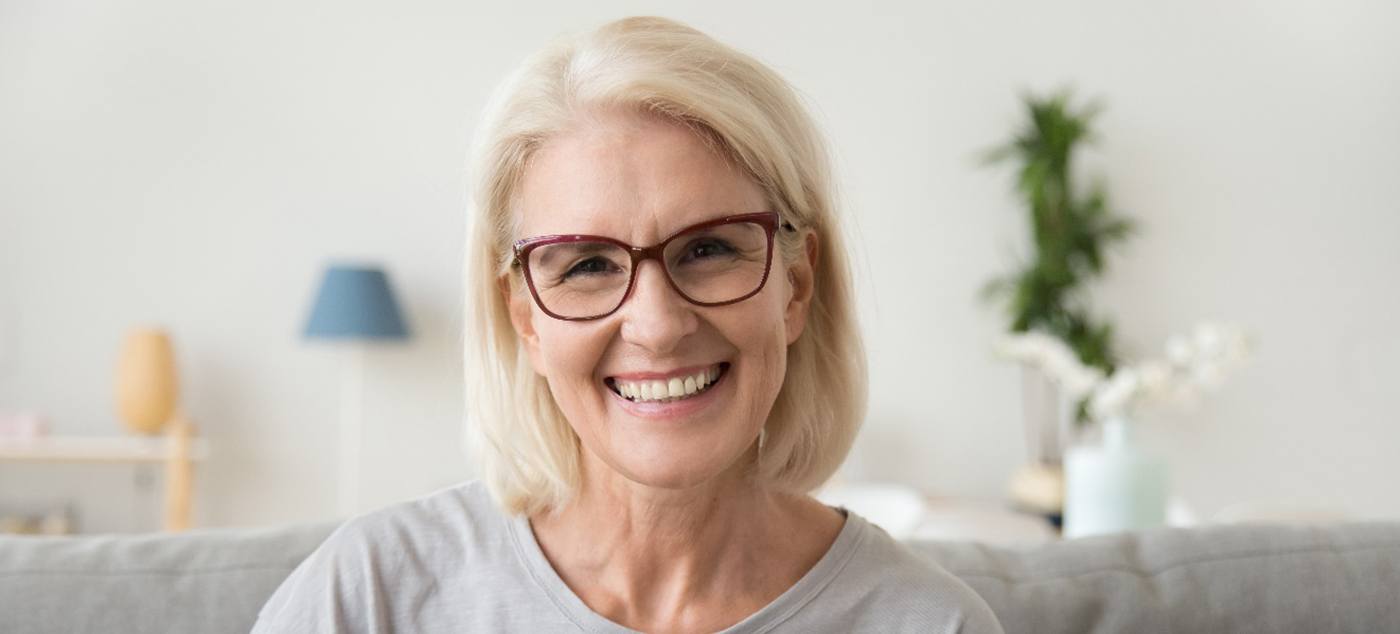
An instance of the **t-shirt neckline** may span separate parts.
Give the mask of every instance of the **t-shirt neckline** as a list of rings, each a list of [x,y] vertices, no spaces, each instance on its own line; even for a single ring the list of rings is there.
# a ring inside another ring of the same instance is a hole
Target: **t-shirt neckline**
[[[794,615],[830,584],[851,559],[867,531],[867,522],[858,515],[843,508],[837,508],[846,517],[841,530],[823,557],[794,584],[767,605],[730,627],[715,634],[758,634],[769,631]],[[562,614],[585,632],[593,634],[638,634],[634,631],[595,613],[569,588],[546,558],[525,515],[521,514],[506,518],[516,552],[530,576]]]

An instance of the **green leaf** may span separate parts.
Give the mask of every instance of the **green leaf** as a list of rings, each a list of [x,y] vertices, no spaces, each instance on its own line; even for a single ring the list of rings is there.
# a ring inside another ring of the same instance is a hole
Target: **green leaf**
[[[1076,188],[1072,177],[1074,152],[1095,138],[1091,124],[1103,110],[1103,102],[1095,100],[1075,108],[1072,89],[1065,88],[1043,97],[1027,94],[1022,97],[1025,121],[1009,141],[983,152],[981,161],[987,165],[1011,163],[1016,167],[1015,191],[1023,202],[1031,230],[1032,253],[1021,268],[987,282],[980,293],[984,301],[1003,301],[1012,332],[1040,329],[1064,340],[1086,364],[1109,371],[1116,364],[1111,323],[1095,321],[1083,303],[1083,282],[1104,272],[1109,249],[1134,235],[1136,225],[1131,219],[1113,214],[1102,180],[1096,178],[1084,192]]]

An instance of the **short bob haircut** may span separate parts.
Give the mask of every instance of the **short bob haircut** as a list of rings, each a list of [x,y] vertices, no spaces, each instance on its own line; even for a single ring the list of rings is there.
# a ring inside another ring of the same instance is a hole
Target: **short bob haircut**
[[[764,429],[763,444],[750,474],[761,486],[791,492],[807,493],[829,479],[847,455],[866,409],[866,363],[855,318],[847,256],[837,221],[828,157],[820,134],[788,83],[760,62],[672,19],[627,18],[556,43],[526,60],[498,89],[485,113],[472,155],[472,206],[465,268],[466,286],[464,341],[468,448],[478,461],[481,476],[500,505],[510,513],[531,514],[559,509],[571,499],[581,480],[580,441],[558,407],[543,377],[536,375],[511,323],[503,288],[523,293],[511,263],[516,217],[514,206],[519,182],[533,152],[546,140],[585,123],[590,110],[624,108],[663,117],[688,127],[757,182],[775,209],[799,231],[778,233],[784,263],[800,256],[806,230],[819,236],[814,292],[804,333],[788,348],[786,376]]]

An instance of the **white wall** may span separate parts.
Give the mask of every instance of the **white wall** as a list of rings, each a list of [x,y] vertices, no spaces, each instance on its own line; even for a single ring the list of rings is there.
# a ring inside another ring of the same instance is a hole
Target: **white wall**
[[[119,433],[111,398],[116,351],[127,327],[165,323],[176,337],[187,406],[213,444],[214,458],[200,471],[198,521],[209,526],[312,520],[333,515],[339,357],[297,337],[323,263],[334,257],[378,260],[388,266],[416,335],[411,344],[371,351],[366,386],[365,506],[389,503],[468,477],[472,469],[457,453],[461,400],[459,280],[466,148],[486,93],[514,64],[553,35],[623,15],[665,11],[769,61],[809,97],[834,146],[856,238],[859,288],[872,365],[872,408],[848,474],[905,481],[935,492],[995,498],[1023,456],[1017,372],[988,353],[1001,316],[974,301],[981,282],[1011,267],[1024,224],[1005,172],[976,167],[975,152],[1006,138],[1018,122],[1018,93],[1070,84],[1107,102],[1098,147],[1084,167],[1105,174],[1115,204],[1141,221],[1146,231],[1115,261],[1096,303],[1115,318],[1129,351],[1153,352],[1164,337],[1206,317],[1241,322],[1262,342],[1255,361],[1197,413],[1152,420],[1151,439],[1172,459],[1178,492],[1205,516],[1239,501],[1285,502],[1342,508],[1358,516],[1400,516],[1391,454],[1400,448],[1400,282],[1400,39],[1400,12],[1393,3],[982,3],[715,3],[228,2],[7,0],[0,4],[0,410],[41,409],[61,433]],[[90,531],[153,528],[157,501],[141,473],[115,466],[0,465],[0,505],[77,496]]]

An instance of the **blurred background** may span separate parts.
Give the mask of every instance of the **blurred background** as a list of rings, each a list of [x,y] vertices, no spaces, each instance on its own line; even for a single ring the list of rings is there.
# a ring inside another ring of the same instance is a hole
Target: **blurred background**
[[[131,331],[155,326],[169,335],[181,411],[197,437],[190,523],[195,526],[265,525],[328,519],[344,513],[341,431],[349,402],[362,427],[353,510],[371,509],[471,478],[475,468],[463,454],[462,289],[467,150],[487,94],[508,71],[554,36],[636,13],[676,17],[769,63],[800,91],[829,137],[846,211],[870,364],[871,400],[864,431],[839,477],[845,483],[891,483],[931,498],[1005,502],[1010,478],[1028,460],[1022,369],[994,352],[1008,324],[1003,309],[978,299],[981,286],[1025,260],[1028,222],[1011,167],[985,167],[978,158],[1022,129],[1025,96],[1072,87],[1077,101],[1105,106],[1074,168],[1102,180],[1114,211],[1138,224],[1136,235],[1111,252],[1103,275],[1085,290],[1095,314],[1112,323],[1125,359],[1158,355],[1167,337],[1208,319],[1238,324],[1252,341],[1250,360],[1194,409],[1158,409],[1140,416],[1141,440],[1169,464],[1172,496],[1196,517],[1209,518],[1243,507],[1281,506],[1356,518],[1400,518],[1400,333],[1400,5],[1388,2],[713,2],[236,2],[0,0],[0,432],[0,516],[40,516],[61,510],[79,532],[159,530],[172,471],[160,460],[84,459],[83,448],[136,455],[157,445],[100,445],[106,439],[142,438],[118,415],[119,369]],[[347,345],[304,336],[327,266],[368,263],[385,273],[408,338]],[[33,438],[73,439],[39,456]]]

